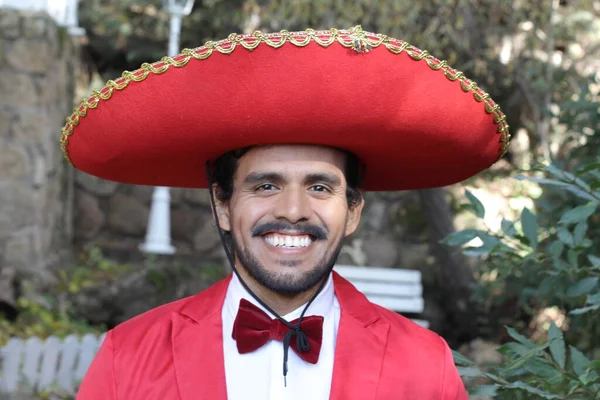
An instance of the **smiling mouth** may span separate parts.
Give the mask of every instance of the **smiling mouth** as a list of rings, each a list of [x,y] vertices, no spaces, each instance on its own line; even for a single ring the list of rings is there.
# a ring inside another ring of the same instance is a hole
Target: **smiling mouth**
[[[299,249],[308,247],[315,240],[309,235],[288,235],[277,233],[270,233],[263,236],[264,240],[269,244],[275,247],[282,248],[295,249]]]

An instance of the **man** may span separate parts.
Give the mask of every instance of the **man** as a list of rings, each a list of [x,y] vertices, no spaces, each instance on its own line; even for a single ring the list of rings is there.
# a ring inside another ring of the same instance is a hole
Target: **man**
[[[111,82],[76,109],[63,130],[62,147],[73,166],[102,178],[134,184],[210,188],[215,219],[234,274],[199,294],[153,309],[110,330],[81,386],[78,400],[142,399],[418,399],[464,400],[468,397],[454,365],[450,349],[442,338],[397,314],[373,304],[332,269],[344,239],[358,228],[364,203],[361,190],[402,190],[447,185],[467,178],[492,165],[507,149],[509,137],[504,115],[486,93],[458,72],[406,42],[355,29],[288,33],[236,35],[152,64]]]

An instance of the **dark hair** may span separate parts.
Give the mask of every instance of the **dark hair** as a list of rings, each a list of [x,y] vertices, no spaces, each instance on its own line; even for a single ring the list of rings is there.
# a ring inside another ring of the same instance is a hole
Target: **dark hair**
[[[239,159],[253,147],[246,147],[226,153],[215,160],[212,170],[212,182],[217,184],[217,188],[215,191],[215,196],[219,201],[224,202],[230,200],[233,193],[233,180],[238,164]],[[347,183],[346,195],[349,208],[353,208],[359,205],[362,200],[362,193],[360,190],[362,183],[362,168],[359,160],[352,152],[344,151],[346,157],[345,170],[344,172]]]

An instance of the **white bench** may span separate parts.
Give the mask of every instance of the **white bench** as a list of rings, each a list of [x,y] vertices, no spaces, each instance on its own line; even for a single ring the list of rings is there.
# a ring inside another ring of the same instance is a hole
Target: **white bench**
[[[412,270],[340,265],[336,265],[334,268],[340,275],[349,281],[371,301],[371,302],[398,313],[406,313],[419,314],[423,312],[424,304],[421,271]],[[420,319],[413,319],[413,321],[426,328],[429,326],[428,322]]]
[[[84,376],[105,336],[96,336],[89,334],[80,339],[72,334],[63,340],[53,337],[43,341],[36,337],[25,340],[12,338],[5,347],[0,348],[0,392],[29,391],[34,388],[39,390],[54,387],[72,390]],[[347,279],[372,302],[396,312],[417,314],[422,312],[424,307],[423,292],[420,272],[411,270],[335,265],[334,270]],[[412,320],[425,327],[429,327],[427,321]]]

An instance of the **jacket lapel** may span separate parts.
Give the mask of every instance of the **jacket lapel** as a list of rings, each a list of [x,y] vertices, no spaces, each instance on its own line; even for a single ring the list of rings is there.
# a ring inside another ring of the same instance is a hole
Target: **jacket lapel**
[[[222,330],[222,307],[231,276],[195,296],[177,312],[172,314],[172,336],[174,364],[181,400],[200,400],[204,399],[217,400],[226,400],[227,396],[224,365]]]
[[[346,280],[334,271],[333,273],[335,292],[340,305],[341,311],[335,354],[331,393],[330,400],[370,400],[376,397],[390,327],[388,322],[381,318],[380,314],[374,305],[367,300],[365,296]]]

